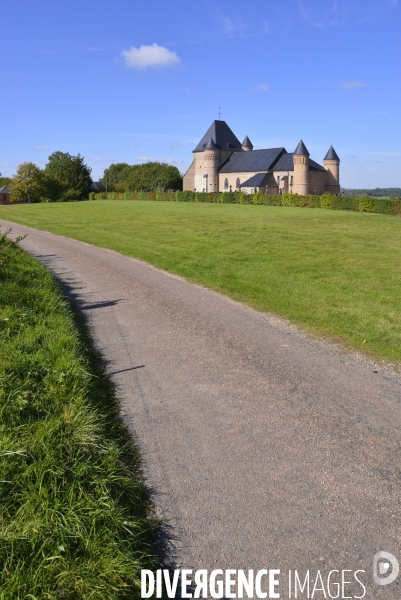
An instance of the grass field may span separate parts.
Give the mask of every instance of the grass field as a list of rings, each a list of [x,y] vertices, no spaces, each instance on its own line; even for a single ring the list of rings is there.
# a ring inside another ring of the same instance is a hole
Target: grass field
[[[117,416],[117,404],[110,385],[90,344],[83,324],[77,329],[70,307],[49,273],[32,258],[0,236],[0,596],[2,600],[48,599],[109,600],[139,597],[140,568],[156,568],[150,553],[152,534],[151,524],[146,520],[147,497],[142,481],[137,454]]]
[[[0,207],[0,218],[7,219],[109,248],[142,259],[159,267],[216,290],[259,310],[272,312],[302,326],[305,330],[323,335],[352,349],[358,349],[373,356],[397,362],[401,361],[401,219],[393,216],[302,208],[184,203],[132,202],[90,202]]]

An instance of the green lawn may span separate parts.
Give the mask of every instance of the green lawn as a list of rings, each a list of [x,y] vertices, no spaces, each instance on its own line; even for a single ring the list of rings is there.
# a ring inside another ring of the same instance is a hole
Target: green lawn
[[[351,212],[262,206],[152,202],[97,201],[76,203],[8,206],[0,207],[0,217],[81,240],[137,257],[164,269],[223,293],[261,311],[268,311],[289,319],[309,331],[326,335],[352,349],[358,349],[377,357],[401,362],[401,221],[399,217]]]
[[[152,531],[150,522],[146,521],[147,497],[139,468],[139,459],[126,431],[117,418],[117,402],[82,323],[78,328],[67,302],[49,272],[26,253],[16,252],[16,248],[0,235],[0,600],[50,599],[109,600],[140,597],[140,568],[158,568],[151,556]]]

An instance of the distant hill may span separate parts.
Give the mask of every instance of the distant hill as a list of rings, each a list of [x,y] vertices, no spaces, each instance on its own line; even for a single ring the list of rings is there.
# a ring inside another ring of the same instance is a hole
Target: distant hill
[[[361,197],[365,196],[376,197],[392,197],[401,198],[401,188],[385,188],[363,189],[350,189],[340,188],[344,196],[353,197]]]

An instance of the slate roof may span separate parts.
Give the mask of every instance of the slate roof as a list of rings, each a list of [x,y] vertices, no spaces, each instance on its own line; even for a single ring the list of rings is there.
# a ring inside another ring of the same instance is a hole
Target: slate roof
[[[280,158],[274,166],[272,170],[277,171],[283,170],[284,171],[294,171],[294,166],[293,157],[294,153],[285,153]],[[309,170],[325,170],[323,166],[320,165],[311,159],[309,159]]]
[[[324,160],[340,160],[332,145],[331,145],[325,157],[324,156]]]
[[[217,149],[218,147],[215,143],[212,137],[211,137],[206,145],[204,149]]]
[[[242,143],[242,147],[247,148],[249,148],[253,149],[253,145],[250,140],[248,136],[246,135]]]
[[[284,148],[275,148],[271,149],[254,150],[247,152],[233,152],[223,164],[219,170],[219,172],[223,173],[257,171],[266,171],[272,169],[279,158],[286,152]]]
[[[8,185],[6,185],[0,188],[0,193],[6,194],[10,193],[10,189]]]
[[[309,157],[309,153],[307,149],[302,140],[301,139],[297,147],[294,152],[294,154],[299,155],[308,155]]]
[[[199,152],[203,151],[209,140],[211,137],[213,139],[218,148],[229,150],[241,150],[242,145],[238,139],[226,123],[225,121],[215,120],[200,141],[194,150],[194,152]]]
[[[278,185],[272,173],[258,173],[241,184],[241,188],[244,187],[264,187],[270,185]]]

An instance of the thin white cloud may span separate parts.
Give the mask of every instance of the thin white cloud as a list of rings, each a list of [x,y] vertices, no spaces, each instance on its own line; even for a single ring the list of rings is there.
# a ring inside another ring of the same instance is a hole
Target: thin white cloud
[[[171,157],[165,158],[159,158],[147,156],[143,155],[145,156],[138,156],[135,158],[139,161],[144,163],[149,162],[156,162],[165,163],[174,166],[181,167],[186,166],[187,162],[183,160]]]
[[[261,93],[265,93],[269,91],[270,90],[270,86],[269,85],[265,83],[260,83],[262,84],[257,84],[255,87],[251,89],[251,93],[256,94]]]
[[[401,153],[394,152],[378,151],[365,151],[362,153],[369,155],[383,156],[390,157],[401,157]]]
[[[247,28],[241,18],[237,17],[233,18],[224,13],[218,8],[216,6],[212,6],[220,25],[220,27],[223,31],[228,37],[233,37],[237,35],[244,35]]]
[[[145,155],[143,156],[137,156],[136,159],[142,162],[155,162],[157,159],[154,157],[150,157]]]
[[[177,142],[171,142],[170,145],[172,148],[176,148],[180,147],[180,144]]]
[[[80,48],[82,50],[86,52],[102,52],[106,51],[107,47],[93,46],[88,45],[84,44],[74,41],[69,40],[69,43]]]
[[[137,70],[145,70],[149,68],[159,68],[175,66],[181,64],[181,60],[175,52],[171,51],[164,47],[155,43],[150,46],[131,47],[129,50],[122,50],[121,55],[125,61],[125,65],[129,68],[133,68]]]
[[[341,84],[341,87],[346,89],[359,88],[369,87],[369,84],[367,83],[356,81],[350,81],[346,82],[342,82]]]
[[[39,145],[34,147],[36,148],[34,149],[39,150],[47,150],[50,148],[47,146],[41,146]]]
[[[0,169],[6,169],[15,168],[17,167],[19,163],[0,163]],[[5,176],[3,172],[2,176]]]
[[[308,9],[304,3],[299,2],[299,9],[305,25],[309,27],[313,27],[321,29],[327,26],[343,26],[350,17],[348,6],[344,8],[339,8],[338,4],[335,2],[330,10],[325,9],[325,14],[318,16],[315,12]]]
[[[87,160],[94,162],[106,162],[108,159],[97,157],[93,157],[95,158],[90,158]]]
[[[299,6],[302,17],[304,21],[307,25],[319,28],[323,28],[326,24],[325,20],[316,20],[315,18],[305,6],[304,4],[300,3]]]
[[[182,166],[186,164],[186,161],[179,159],[169,158],[167,158],[160,162],[164,162],[173,166],[177,166],[178,167]]]
[[[252,38],[261,35],[266,35],[269,30],[269,22],[258,17],[247,15],[247,19],[245,20],[240,16],[223,12],[219,7],[212,3],[207,3],[208,8],[214,13],[218,28],[227,38]]]

